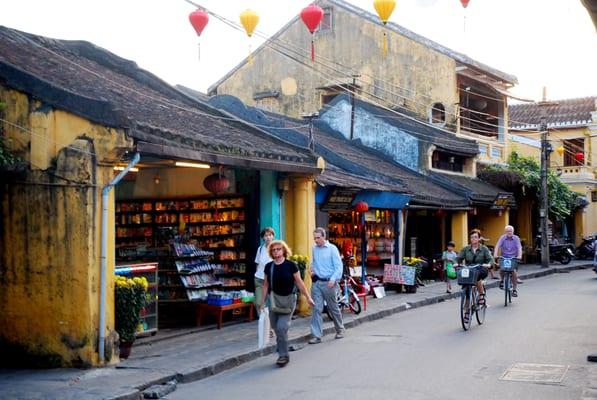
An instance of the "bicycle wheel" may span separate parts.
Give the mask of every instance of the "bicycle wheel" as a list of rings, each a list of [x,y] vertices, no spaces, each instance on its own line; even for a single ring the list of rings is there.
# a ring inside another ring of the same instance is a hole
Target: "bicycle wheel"
[[[358,315],[361,311],[361,304],[359,299],[356,293],[352,290],[350,290],[349,293],[349,306],[352,312],[356,315]]]
[[[509,299],[511,302],[511,298],[509,298],[511,293],[510,282],[510,273],[504,273],[504,280],[503,284],[504,288],[504,294],[505,298],[504,299],[504,304],[506,308],[508,305]]]
[[[471,296],[471,286],[465,286],[461,291],[461,296],[460,317],[463,330],[467,331],[471,327],[472,312],[471,303],[472,305]],[[466,315],[469,318],[465,318]]]
[[[484,323],[487,306],[485,305],[479,306],[477,305],[478,297],[478,293],[476,287],[474,289],[475,294],[474,295],[475,313],[476,319],[479,325],[481,325]],[[487,293],[486,290],[485,293]]]

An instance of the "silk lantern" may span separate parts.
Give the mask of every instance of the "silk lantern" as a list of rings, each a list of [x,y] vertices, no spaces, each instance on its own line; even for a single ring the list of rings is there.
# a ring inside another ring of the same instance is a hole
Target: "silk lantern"
[[[360,201],[355,204],[355,210],[361,214],[369,210],[369,208],[368,203],[367,203],[364,201]]]
[[[468,4],[469,4],[470,0],[460,0],[461,4],[462,4],[463,8],[467,8]]]
[[[324,14],[323,9],[315,4],[311,4],[303,9],[300,14],[301,19],[311,34],[311,58],[314,63],[315,58],[314,39],[314,33],[319,25],[322,19]]]
[[[203,10],[199,9],[189,14],[189,20],[196,33],[199,38],[209,21],[209,15]],[[198,44],[198,57],[200,60],[200,41]]]
[[[250,9],[247,9],[240,14],[240,21],[250,39],[259,21],[259,15],[254,11]],[[249,44],[249,54],[248,58],[249,64],[253,63],[252,51]]]
[[[396,5],[396,0],[374,0],[374,7],[376,10],[381,21],[385,26],[394,10]],[[382,53],[385,58],[388,52],[388,42],[387,33],[384,28],[382,47]]]

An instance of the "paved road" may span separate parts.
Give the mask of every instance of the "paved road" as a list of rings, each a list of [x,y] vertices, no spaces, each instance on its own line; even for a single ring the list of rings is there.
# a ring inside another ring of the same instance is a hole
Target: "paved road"
[[[208,379],[179,386],[175,392],[168,395],[167,399],[306,399],[367,399],[400,398],[412,400],[427,399],[531,399],[552,400],[597,398],[597,365],[586,362],[587,353],[597,352],[597,281],[594,271],[584,270],[525,282],[520,288],[520,297],[508,308],[503,308],[503,292],[497,289],[489,290],[487,319],[483,326],[474,325],[470,332],[463,332],[460,326],[457,300],[452,300],[393,316],[349,330],[345,339],[339,340],[328,338],[321,344],[308,346],[291,354],[291,362],[285,369],[274,367],[275,356],[268,356]],[[506,377],[518,379],[538,379],[542,382],[509,381],[500,379],[516,363],[519,368],[509,372]],[[548,379],[556,383],[545,383]]]

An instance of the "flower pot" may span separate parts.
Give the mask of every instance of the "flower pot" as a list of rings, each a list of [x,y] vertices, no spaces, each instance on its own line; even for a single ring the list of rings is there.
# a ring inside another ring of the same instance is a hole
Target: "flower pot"
[[[132,340],[131,342],[126,341],[128,342],[120,342],[119,349],[119,355],[120,359],[127,359],[130,355],[133,344]]]

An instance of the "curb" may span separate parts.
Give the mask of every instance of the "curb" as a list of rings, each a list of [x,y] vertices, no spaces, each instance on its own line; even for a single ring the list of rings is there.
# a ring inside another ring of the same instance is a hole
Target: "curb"
[[[275,352],[275,345],[271,345],[261,350],[254,350],[221,360],[212,365],[182,371],[175,375],[168,375],[153,380],[132,391],[111,398],[108,400],[137,400],[143,398],[142,391],[153,385],[160,385],[174,380],[180,383],[188,383],[198,381],[212,376]],[[345,328],[352,328],[367,322],[378,320],[391,315],[456,298],[460,296],[459,291],[437,295],[413,302],[406,302],[399,305],[356,317],[352,320],[345,323]],[[538,271],[519,275],[519,277],[527,280],[546,276],[558,273],[568,273],[574,270],[592,268],[592,262],[590,261],[585,264],[566,266],[551,267]],[[311,334],[303,334],[288,341],[289,345],[304,345],[310,338]],[[336,332],[332,325],[323,329],[324,336]],[[494,288],[500,286],[497,280],[486,284],[486,288]]]

